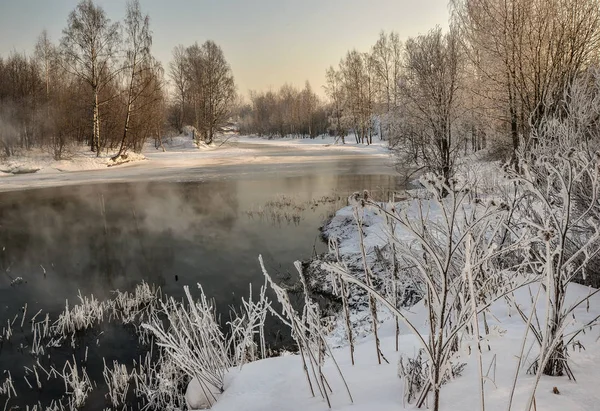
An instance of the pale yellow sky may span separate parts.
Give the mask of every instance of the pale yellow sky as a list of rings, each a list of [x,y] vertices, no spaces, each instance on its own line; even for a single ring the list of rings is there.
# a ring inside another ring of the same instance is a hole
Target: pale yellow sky
[[[424,33],[437,25],[447,28],[448,22],[448,0],[278,0],[255,0],[140,0],[143,10],[150,15],[154,38],[153,51],[166,69],[171,58],[171,50],[178,44],[186,45],[211,39],[221,46],[232,68],[239,91],[246,96],[249,90],[277,89],[286,81],[301,88],[308,79],[314,90],[323,96],[322,87],[327,67],[337,64],[346,52],[353,48],[367,52],[377,39],[381,30],[398,32],[402,39]],[[0,0],[0,55],[5,56],[13,50],[31,52],[36,38],[45,27],[54,41],[58,41],[65,26],[68,14],[77,5],[77,0]],[[125,0],[97,0],[112,20],[122,20],[125,8]]]

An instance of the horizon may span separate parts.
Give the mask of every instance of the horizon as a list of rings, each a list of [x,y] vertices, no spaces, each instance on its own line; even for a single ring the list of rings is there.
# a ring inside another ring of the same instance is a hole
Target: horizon
[[[247,98],[250,90],[262,91],[278,89],[286,83],[302,89],[307,80],[319,96],[324,97],[325,70],[330,66],[336,67],[348,50],[369,51],[382,31],[396,31],[402,40],[425,33],[436,26],[447,28],[449,14],[446,0],[427,0],[418,4],[412,1],[377,0],[372,2],[333,0],[324,3],[313,0],[299,2],[270,0],[252,4],[238,0],[215,3],[211,1],[191,2],[184,0],[175,0],[167,4],[157,0],[140,0],[143,13],[150,15],[150,26],[153,33],[152,53],[162,64],[167,78],[173,48],[180,44],[188,46],[196,42],[200,44],[207,40],[213,40],[222,48],[235,78],[238,93]],[[5,57],[13,52],[31,54],[38,36],[45,28],[54,44],[59,42],[69,14],[77,5],[77,0],[58,0],[51,3],[37,0],[25,0],[17,2],[3,0],[3,12],[0,16],[0,56]],[[125,1],[96,0],[112,21],[122,21],[125,11]],[[360,26],[352,23],[360,17]],[[187,11],[178,16],[178,10]]]

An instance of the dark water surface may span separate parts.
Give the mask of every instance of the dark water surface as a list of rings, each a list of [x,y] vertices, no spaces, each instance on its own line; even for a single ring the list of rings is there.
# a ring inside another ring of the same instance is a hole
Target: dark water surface
[[[214,298],[218,312],[226,314],[230,305],[239,306],[240,298],[247,296],[249,282],[257,292],[264,280],[256,257],[262,254],[268,269],[275,278],[286,278],[293,270],[293,261],[307,259],[327,248],[319,238],[319,228],[328,217],[346,203],[348,195],[355,191],[367,189],[385,199],[387,191],[401,188],[399,180],[389,174],[361,174],[374,168],[372,161],[354,165],[347,159],[345,165],[326,164],[320,174],[317,165],[305,166],[304,172],[296,165],[293,173],[280,172],[237,174],[230,170],[225,178],[183,183],[165,182],[144,182],[76,185],[0,193],[0,329],[17,315],[15,335],[8,342],[0,343],[0,371],[10,371],[19,395],[8,406],[32,404],[61,393],[62,384],[44,384],[44,390],[30,389],[24,382],[24,366],[32,367],[34,360],[27,348],[31,342],[28,321],[22,332],[19,328],[22,310],[27,303],[27,320],[41,308],[54,321],[65,306],[65,299],[75,305],[78,292],[102,299],[111,297],[111,289],[130,290],[143,280],[162,289],[163,294],[183,297],[183,285],[190,285],[193,292],[197,292],[196,284],[201,283],[207,296]],[[91,343],[87,367],[91,378],[102,381],[102,358],[128,363],[142,352],[132,331],[107,323],[100,326],[90,338]],[[51,358],[46,360],[60,368],[74,354],[70,346],[50,350]],[[104,398],[95,392],[85,409],[102,409]],[[0,410],[4,407],[6,396],[0,395]],[[0,374],[0,385],[6,376]]]

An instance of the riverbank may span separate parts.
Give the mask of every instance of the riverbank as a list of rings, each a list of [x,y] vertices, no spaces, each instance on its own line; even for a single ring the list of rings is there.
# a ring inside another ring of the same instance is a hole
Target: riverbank
[[[539,347],[525,320],[534,308],[541,322],[546,310],[544,285],[536,281],[511,293],[511,297],[498,300],[489,307],[479,341],[468,332],[461,332],[461,342],[451,361],[460,371],[441,387],[441,410],[480,409],[480,377],[477,351],[481,350],[481,365],[484,382],[485,410],[525,410],[533,389],[536,409],[551,410],[593,410],[600,401],[596,387],[600,374],[597,365],[600,361],[599,328],[588,326],[596,323],[600,313],[600,293],[594,295],[585,303],[574,306],[569,323],[564,328],[566,338],[581,327],[586,330],[568,345],[569,363],[575,378],[542,376],[536,389],[535,363]],[[345,385],[337,375],[337,366],[331,358],[326,359],[323,368],[332,390],[331,408],[337,410],[395,410],[415,407],[403,399],[406,380],[398,377],[398,361],[415,358],[422,346],[413,330],[400,322],[400,336],[396,342],[396,318],[385,308],[378,306],[378,333],[383,362],[378,364],[367,295],[354,286],[349,293],[350,318],[354,340],[354,365],[351,359],[345,324],[340,311],[335,317],[327,339],[354,399],[353,404],[345,394]],[[311,287],[318,293],[331,292],[331,279],[325,265],[339,260],[358,278],[365,277],[361,242],[364,246],[368,266],[374,277],[374,289],[389,296],[390,289],[384,278],[389,278],[390,265],[386,263],[389,247],[390,224],[377,208],[351,205],[339,210],[322,228],[323,236],[330,241],[331,251],[304,265]],[[244,409],[249,410],[276,409],[316,411],[326,409],[328,405],[317,395],[312,398],[302,370],[303,364],[300,356],[291,355],[252,363],[227,375],[224,392],[213,409],[218,410]],[[459,179],[479,182],[472,196],[492,202],[504,183],[498,177],[501,171],[492,164],[471,164],[468,173],[461,173]],[[412,197],[386,206],[404,213],[415,222],[423,210],[429,224],[442,223],[444,212],[422,192],[412,191]],[[401,312],[421,336],[427,339],[429,309],[420,302],[405,300]],[[596,290],[571,282],[567,288],[566,301],[567,307],[585,299]],[[395,239],[403,243],[410,243],[415,237],[408,231],[397,227],[393,229]],[[405,290],[412,284],[410,279],[401,279],[399,288]],[[535,293],[541,294],[537,304],[531,304]],[[356,223],[357,214],[362,224]]]
[[[382,353],[390,363],[377,364],[373,335],[357,339],[355,347],[355,365],[351,364],[348,347],[334,349],[333,353],[353,396],[353,403],[348,399],[343,382],[337,376],[336,366],[330,358],[324,361],[323,371],[333,391],[331,398],[332,410],[372,411],[396,411],[400,409],[412,409],[414,405],[403,406],[402,396],[404,381],[397,376],[400,356],[414,357],[419,349],[418,339],[402,325],[399,341],[399,351],[395,351],[395,333],[393,321],[385,320],[380,324],[379,333]],[[288,355],[249,363],[240,370],[232,370],[226,375],[224,391],[212,409],[216,411],[255,410],[324,411],[328,404],[318,396],[312,397],[304,375],[301,358],[297,355]],[[507,409],[508,394],[511,388],[525,324],[514,309],[503,300],[491,306],[490,334],[480,343],[483,347],[482,358],[487,379],[485,386],[486,410],[498,411]],[[600,375],[597,365],[600,360],[600,349],[596,340],[598,335],[597,331],[587,334],[580,339],[586,349],[572,351],[570,359],[578,382],[571,381],[566,377],[543,377],[535,396],[537,409],[555,411],[563,410],[584,411],[594,409],[600,401],[597,385]],[[461,375],[442,386],[442,410],[459,410],[478,409],[478,384],[477,361],[474,352],[475,342],[471,341],[457,354],[456,361],[466,364]],[[522,371],[514,397],[512,410],[523,410],[535,378]],[[419,326],[420,331],[426,333],[426,311],[422,304],[417,304],[405,312],[406,316]],[[600,305],[600,296],[595,295],[589,304],[596,309],[589,312],[582,306],[574,314],[582,323],[598,314]],[[568,300],[587,295],[589,289],[573,283],[568,290]],[[515,294],[518,302],[526,306],[530,297],[528,290],[522,290]]]
[[[98,157],[95,152],[90,151],[88,146],[77,146],[66,148],[63,153],[61,159],[56,160],[51,152],[47,150],[37,149],[26,150],[0,161],[0,175],[5,176],[12,174],[54,173],[97,170],[117,165],[147,160],[170,163],[174,167],[178,162],[191,159],[208,160],[224,159],[232,157],[255,157],[266,147],[293,148],[301,150],[324,150],[361,152],[371,154],[388,154],[388,150],[386,141],[378,141],[371,145],[367,145],[352,143],[342,144],[336,138],[329,136],[320,136],[316,138],[293,138],[289,137],[270,139],[253,136],[240,136],[233,134],[220,136],[210,145],[193,141],[191,136],[183,135],[164,138],[160,146],[154,141],[148,141],[141,153],[128,151],[123,158],[116,159],[116,152],[103,150]]]
[[[368,146],[349,144],[342,146],[322,143],[330,141],[331,137],[312,139],[277,139],[269,140],[231,135],[220,137],[213,145],[197,147],[189,136],[179,136],[165,139],[162,147],[156,148],[154,141],[148,142],[140,157],[130,153],[127,163],[113,167],[110,158],[115,153],[105,154],[98,158],[86,148],[73,149],[74,155],[68,160],[54,161],[50,153],[41,152],[29,153],[25,156],[11,157],[0,162],[0,191],[22,190],[31,188],[83,184],[123,182],[183,182],[252,174],[261,175],[275,170],[279,173],[298,175],[305,174],[305,164],[325,162],[336,168],[331,172],[354,174],[358,168],[353,165],[358,161],[369,163],[368,174],[396,174],[389,150],[381,145]]]

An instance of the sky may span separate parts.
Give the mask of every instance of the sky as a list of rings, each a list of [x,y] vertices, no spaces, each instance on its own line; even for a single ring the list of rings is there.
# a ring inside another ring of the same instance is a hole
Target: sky
[[[249,90],[277,89],[286,82],[301,88],[307,79],[318,94],[323,95],[322,87],[325,81],[325,70],[331,65],[336,66],[348,50],[368,51],[378,38],[381,31],[396,31],[402,40],[424,33],[438,25],[445,29],[448,24],[448,0],[140,0],[143,12],[149,14],[153,33],[153,52],[167,70],[171,59],[172,49],[179,44],[187,46],[196,42],[200,44],[209,39],[220,45],[232,69],[239,92],[247,97]],[[0,0],[0,55],[5,56],[14,51],[31,53],[39,33],[45,28],[54,42],[58,42],[70,11],[75,8],[78,0]],[[112,21],[123,20],[126,0],[95,0],[96,4],[102,6]]]

